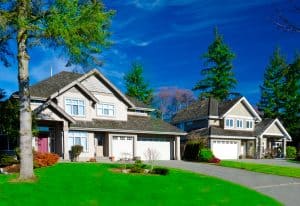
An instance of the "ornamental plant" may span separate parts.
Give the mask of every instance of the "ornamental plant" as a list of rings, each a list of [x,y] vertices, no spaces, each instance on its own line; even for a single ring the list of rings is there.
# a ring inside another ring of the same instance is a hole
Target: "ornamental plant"
[[[71,148],[71,160],[74,161],[78,161],[78,158],[81,153],[83,150],[83,146],[81,145],[73,145]]]
[[[199,155],[199,160],[203,162],[207,162],[212,159],[213,159],[214,156],[212,151],[210,150],[212,149],[206,148],[202,148],[204,149],[200,149],[199,152],[198,157]]]

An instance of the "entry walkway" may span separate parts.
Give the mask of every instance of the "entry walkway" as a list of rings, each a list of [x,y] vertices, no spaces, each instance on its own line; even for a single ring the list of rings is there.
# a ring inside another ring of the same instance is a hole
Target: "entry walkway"
[[[182,169],[191,171],[220,178],[226,180],[251,188],[278,200],[287,206],[298,206],[300,202],[300,178],[296,178],[279,176],[253,172],[238,169],[222,167],[208,164],[179,161],[171,160],[173,161],[157,161],[156,165]]]

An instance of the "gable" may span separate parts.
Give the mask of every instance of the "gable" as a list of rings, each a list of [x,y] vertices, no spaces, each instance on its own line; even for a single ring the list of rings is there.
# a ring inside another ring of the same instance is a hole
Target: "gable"
[[[278,123],[274,123],[263,133],[266,135],[270,134],[273,135],[277,135],[284,136],[284,134],[281,130],[277,124]]]
[[[227,114],[229,116],[239,116],[251,118],[251,119],[255,117],[248,109],[244,103],[242,102],[240,102],[235,105],[235,106],[231,108]]]
[[[85,79],[81,82],[89,91],[99,93],[105,93],[112,94],[112,91],[103,84],[98,78],[93,75]]]

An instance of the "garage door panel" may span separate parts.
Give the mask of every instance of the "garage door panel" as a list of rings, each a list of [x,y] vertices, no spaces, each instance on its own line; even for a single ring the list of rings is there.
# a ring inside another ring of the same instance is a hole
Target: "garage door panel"
[[[112,141],[112,154],[117,160],[123,158],[132,158],[133,156],[133,136],[113,136]]]
[[[237,159],[238,157],[238,141],[226,140],[213,140],[212,143],[212,149],[213,153],[217,158],[222,159]]]
[[[150,149],[156,153],[157,153],[157,159],[160,160],[170,160],[171,158],[171,144],[170,140],[162,138],[139,138],[137,142],[137,156],[140,156],[142,160],[147,160],[147,158],[146,153],[148,149]]]

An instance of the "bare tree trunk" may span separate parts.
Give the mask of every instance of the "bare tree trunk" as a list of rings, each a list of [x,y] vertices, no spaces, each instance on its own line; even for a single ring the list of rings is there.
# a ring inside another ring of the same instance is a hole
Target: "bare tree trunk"
[[[18,18],[19,24],[17,40],[18,52],[18,71],[19,89],[20,111],[20,175],[19,180],[28,180],[34,178],[33,164],[32,141],[32,117],[30,105],[29,79],[29,70],[28,72],[29,58],[26,48],[27,34],[26,26],[24,25],[27,15],[27,8],[29,4],[29,0],[20,0],[19,3],[19,14]]]

